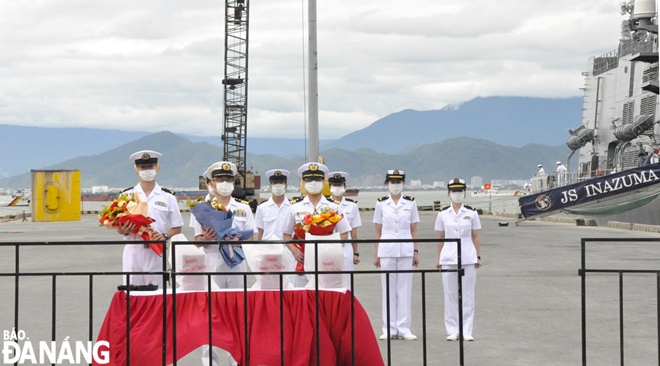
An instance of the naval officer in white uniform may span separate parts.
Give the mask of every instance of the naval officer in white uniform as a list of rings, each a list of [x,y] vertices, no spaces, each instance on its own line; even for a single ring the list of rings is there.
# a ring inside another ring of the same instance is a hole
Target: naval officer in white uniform
[[[209,194],[208,198],[212,199],[225,206],[229,210],[233,212],[233,218],[232,227],[238,230],[256,230],[254,217],[248,203],[243,200],[238,200],[230,195],[234,190],[235,177],[237,173],[236,165],[230,162],[223,161],[215,163],[208,167],[204,175],[210,178],[209,186],[213,189],[213,194]],[[217,272],[246,272],[248,267],[245,260],[233,268],[229,268],[223,259],[219,251],[219,244],[211,244],[202,246],[209,259],[209,268]],[[203,228],[191,214],[191,226],[194,230],[195,240],[202,241],[206,241],[223,240],[223,238],[218,238],[212,228]],[[212,278],[219,288],[244,288],[243,276],[229,275],[217,275]]]
[[[328,182],[330,187],[331,199],[340,203],[340,209],[343,213],[345,218],[351,227],[351,231],[349,232],[348,239],[358,239],[357,228],[362,226],[358,205],[356,201],[344,197],[346,190],[346,180],[349,176],[348,173],[341,171],[336,171],[328,173]],[[356,265],[360,263],[358,248],[358,243],[343,243],[344,259],[344,270],[349,271],[353,271]],[[351,278],[350,274],[345,274],[345,279],[346,287],[351,291]]]
[[[289,170],[281,169],[273,169],[266,172],[266,176],[268,177],[271,191],[271,197],[267,200],[261,203],[257,208],[255,218],[256,226],[258,230],[258,240],[268,240],[272,235],[282,240],[282,233],[281,224],[284,218],[288,213],[291,206],[290,202],[286,198],[287,180],[290,174]]]
[[[329,171],[327,167],[321,163],[311,162],[302,165],[298,170],[298,175],[302,178],[307,195],[302,200],[292,200],[292,205],[290,211],[285,217],[282,223],[282,229],[284,240],[292,240],[294,236],[294,228],[296,223],[301,223],[305,215],[313,213],[320,210],[325,207],[329,207],[341,214],[338,202],[330,202],[322,193],[324,185],[325,176]],[[338,221],[333,231],[340,233],[340,240],[346,240],[351,229],[348,222],[345,218]],[[286,244],[297,262],[304,263],[304,254],[292,244]],[[304,287],[307,283],[305,276],[294,276],[294,287]]]
[[[140,179],[139,184],[123,192],[139,195],[141,201],[146,202],[148,206],[148,216],[156,221],[150,224],[153,231],[152,240],[166,240],[170,237],[180,233],[183,222],[177,201],[173,194],[157,184],[155,179],[160,167],[158,159],[162,157],[160,153],[150,150],[143,150],[134,153],[129,158],[134,161],[134,167]],[[146,245],[140,244],[129,244],[124,247],[123,258],[123,272],[140,272],[163,271],[162,257],[158,256],[153,250]],[[130,275],[130,285],[157,284],[160,289],[163,285],[163,275]],[[128,221],[126,224],[118,227],[117,231],[124,236],[124,240],[142,240],[140,236],[130,233],[138,227]]]
[[[405,183],[405,175],[403,170],[387,170],[385,183],[390,191],[389,195],[379,198],[375,208],[373,221],[376,229],[376,239],[417,239],[417,225],[420,220],[416,204],[413,197],[401,196]],[[381,340],[387,340],[388,333],[392,339],[417,340],[416,336],[411,333],[411,302],[413,273],[389,273],[389,299],[387,297],[387,290],[386,275],[382,274],[382,304],[383,324]],[[403,242],[401,243],[377,243],[374,265],[388,271],[410,270],[419,264],[417,242]],[[387,319],[387,306],[388,300],[390,308],[390,321],[388,326]]]
[[[456,178],[450,181],[448,188],[451,205],[439,212],[435,224],[435,228],[440,239],[461,238],[461,265],[465,272],[462,281],[463,329],[463,339],[467,341],[475,341],[472,334],[475,305],[474,298],[476,279],[476,269],[481,267],[480,244],[479,231],[481,227],[480,220],[477,212],[468,206],[463,205],[463,201],[466,195],[466,185],[464,180]],[[445,325],[448,336],[447,341],[456,341],[459,335],[458,296],[457,272],[442,272],[444,293],[445,315]],[[457,269],[457,242],[438,242],[438,260],[437,269]]]
[[[254,217],[247,201],[238,200],[231,196],[234,190],[235,178],[238,171],[234,163],[222,161],[211,164],[203,174],[207,179],[207,184],[210,188],[207,199],[215,200],[233,212],[233,218],[232,227],[238,230],[256,230]],[[248,268],[245,260],[233,268],[229,267],[222,257],[219,244],[209,244],[203,246],[203,250],[207,254],[210,271],[219,272],[247,272]],[[242,275],[213,275],[213,279],[220,289],[227,289],[231,288],[240,289],[244,288],[244,279]],[[192,214],[190,226],[194,228],[195,241],[207,241],[224,240],[218,237],[212,228],[203,228]],[[205,366],[209,365],[209,353],[210,347],[205,344],[202,348],[202,362]],[[215,366],[219,365],[219,356],[213,351],[211,365]],[[238,364],[227,351],[229,363],[233,366]]]

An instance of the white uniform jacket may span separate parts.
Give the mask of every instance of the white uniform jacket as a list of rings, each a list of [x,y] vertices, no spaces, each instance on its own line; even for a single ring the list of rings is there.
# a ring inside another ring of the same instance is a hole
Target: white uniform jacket
[[[139,195],[141,201],[148,203],[148,216],[156,221],[150,224],[153,230],[162,234],[166,234],[170,228],[183,227],[183,221],[177,200],[173,194],[162,190],[162,189],[157,183],[147,199],[145,192],[139,184],[124,192]],[[133,234],[123,237],[127,240],[141,240],[140,236]]]
[[[254,216],[248,204],[236,201],[232,196],[227,206],[227,209],[233,212],[233,218],[232,227],[239,230],[250,230],[256,231]],[[194,228],[194,235],[196,236],[203,235],[203,228],[195,218],[194,215],[191,215],[190,226]],[[218,238],[218,240],[222,240],[224,238]]]
[[[411,229],[411,225],[419,222],[420,220],[416,204],[413,198],[406,196],[402,196],[396,205],[390,195],[379,199],[375,207],[373,223],[382,225],[382,232],[381,239],[412,239]],[[413,257],[414,253],[414,243],[411,241],[403,243],[379,243],[377,257]]]
[[[273,235],[280,239],[283,239],[282,234],[282,223],[284,219],[289,213],[291,206],[289,200],[285,198],[279,207],[273,200],[271,196],[267,201],[262,202],[257,208],[255,217],[256,227],[263,230],[263,239],[265,240],[269,239]]]
[[[325,207],[330,207],[339,213],[343,213],[340,208],[339,205],[326,199],[326,198],[322,196],[316,208],[312,204],[307,195],[301,200],[291,205],[289,213],[285,216],[282,225],[282,232],[289,235],[294,236],[294,227],[296,223],[301,223],[305,215],[312,213],[316,210],[318,211]],[[338,222],[333,231],[342,234],[350,231],[351,227],[346,218],[346,215],[344,218]]]
[[[340,204],[340,209],[344,215],[344,219],[347,220],[352,229],[362,226],[359,210],[357,203],[350,199],[343,197]],[[348,239],[352,238],[349,231],[349,235]]]
[[[446,239],[461,238],[461,260],[462,264],[473,264],[477,263],[477,256],[476,249],[472,240],[472,231],[481,229],[480,219],[477,212],[462,205],[457,214],[452,206],[439,212],[435,224],[435,231],[444,231]],[[453,242],[445,242],[440,255],[440,265],[457,265],[457,243]]]

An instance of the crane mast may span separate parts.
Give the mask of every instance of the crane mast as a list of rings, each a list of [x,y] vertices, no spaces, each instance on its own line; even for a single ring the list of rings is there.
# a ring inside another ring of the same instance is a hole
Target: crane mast
[[[222,139],[223,143],[223,160],[235,163],[239,175],[234,195],[243,198],[254,195],[254,178],[252,172],[248,171],[246,165],[247,115],[248,67],[249,0],[226,0],[225,19],[225,62],[223,83],[224,87],[224,119]]]

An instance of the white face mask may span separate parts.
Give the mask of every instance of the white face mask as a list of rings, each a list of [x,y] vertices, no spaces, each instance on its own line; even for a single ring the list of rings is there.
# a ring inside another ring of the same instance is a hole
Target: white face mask
[[[272,194],[275,196],[281,196],[285,194],[286,186],[285,184],[273,184],[271,187]]]
[[[403,188],[403,183],[390,183],[388,187],[389,191],[392,195],[398,195],[402,192]]]
[[[341,186],[331,186],[330,189],[331,194],[338,197],[343,196],[345,192],[345,188]]]
[[[230,182],[219,182],[215,184],[216,186],[216,190],[215,188],[216,193],[222,196],[229,196],[234,190],[234,184]]]
[[[145,181],[153,181],[155,178],[157,174],[156,170],[142,170],[138,172],[140,178]]]
[[[464,199],[464,192],[450,192],[450,198],[452,202],[457,203],[463,203]]]
[[[313,181],[311,182],[305,182],[304,186],[308,193],[313,194],[317,194],[321,193],[323,189],[323,185],[324,185],[322,181]]]
[[[209,184],[207,185],[207,189],[209,193],[209,194],[214,195],[214,191],[213,187]]]

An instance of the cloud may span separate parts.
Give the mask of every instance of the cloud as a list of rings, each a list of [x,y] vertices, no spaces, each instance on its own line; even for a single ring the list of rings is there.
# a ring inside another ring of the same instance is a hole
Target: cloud
[[[384,116],[405,109],[437,109],[481,96],[513,96],[566,97],[579,95],[586,58],[616,49],[621,20],[617,4],[596,0],[574,1],[516,0],[459,2],[372,0],[335,0],[317,3],[320,129],[321,139],[336,138],[366,126]],[[105,128],[142,131],[169,131],[198,135],[221,135],[223,118],[224,1],[201,0],[88,2],[84,0],[4,1],[0,22],[0,124]],[[307,72],[305,2],[272,0],[265,2],[251,2],[250,21],[248,134],[253,137],[304,137]]]

